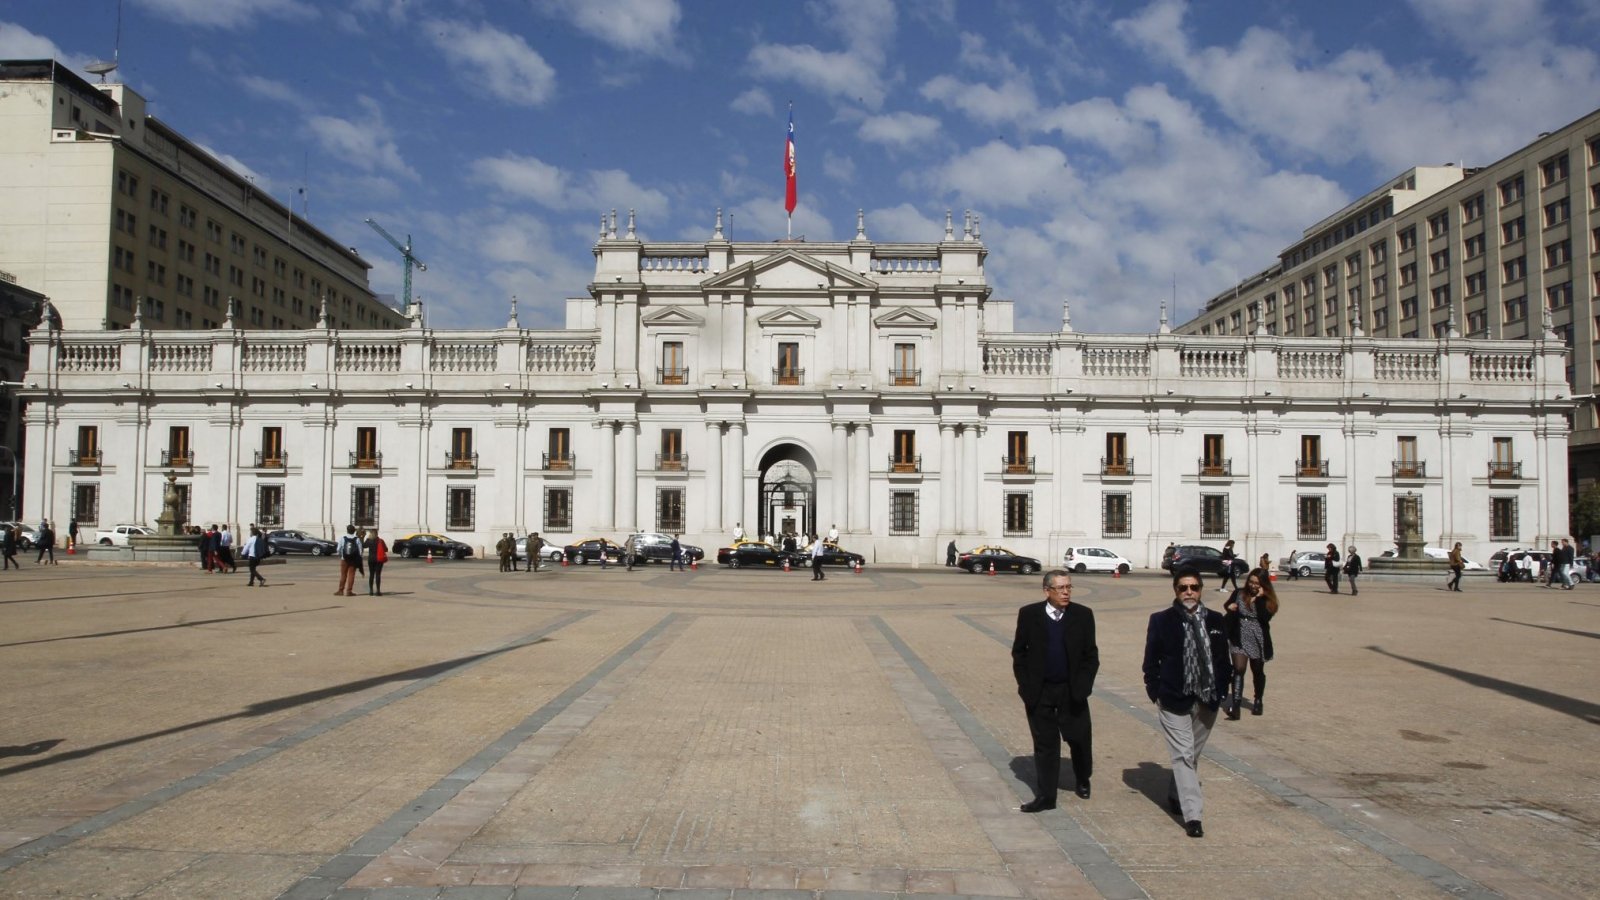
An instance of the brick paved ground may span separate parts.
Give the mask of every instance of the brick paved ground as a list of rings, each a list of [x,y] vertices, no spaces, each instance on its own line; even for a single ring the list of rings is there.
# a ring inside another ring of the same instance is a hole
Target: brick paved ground
[[[804,573],[569,568],[501,576],[492,563],[391,563],[384,597],[332,597],[336,562],[304,558],[269,567],[266,590],[190,568],[67,563],[0,575],[0,896],[188,898],[734,898],[1352,896],[1600,896],[1600,687],[1593,678],[1600,634],[1600,587],[1567,592],[1475,582],[1467,593],[1368,582],[1358,598],[1314,592],[1314,583],[1283,583],[1265,715],[1219,724],[1205,769],[1207,838],[1191,841],[1163,807],[1166,755],[1139,681],[1144,620],[1172,596],[1163,577],[1078,576],[1075,599],[1097,611],[1103,664],[1094,707],[1097,767],[1094,799],[1027,817],[1029,736],[1007,664],[1015,607],[1040,597],[1037,577],[975,577],[940,568],[840,573],[817,585]]]

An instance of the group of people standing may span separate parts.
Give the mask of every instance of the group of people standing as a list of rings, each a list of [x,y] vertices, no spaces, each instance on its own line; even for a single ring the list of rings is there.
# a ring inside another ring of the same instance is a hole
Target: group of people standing
[[[340,577],[335,596],[354,596],[353,587],[357,575],[366,574],[368,596],[382,596],[381,574],[388,557],[388,545],[378,534],[376,528],[363,528],[359,530],[353,525],[347,525],[345,534],[340,536],[336,544],[336,553],[340,561]]]
[[[1273,657],[1270,623],[1279,606],[1269,569],[1264,565],[1249,571],[1242,586],[1235,587],[1220,612],[1203,605],[1203,576],[1186,568],[1172,577],[1173,603],[1149,617],[1142,668],[1146,694],[1155,705],[1172,764],[1167,803],[1190,837],[1203,838],[1203,798],[1197,766],[1220,709],[1230,719],[1240,718],[1246,669],[1253,675],[1254,698],[1249,705],[1252,715],[1262,715],[1266,678],[1264,664]],[[1025,708],[1033,745],[1036,779],[1036,797],[1019,808],[1029,814],[1057,808],[1063,742],[1067,745],[1075,779],[1074,794],[1085,801],[1092,797],[1092,724],[1088,702],[1099,666],[1094,615],[1088,607],[1072,603],[1072,574],[1057,568],[1043,577],[1044,600],[1019,608],[1012,652],[1014,678]]]

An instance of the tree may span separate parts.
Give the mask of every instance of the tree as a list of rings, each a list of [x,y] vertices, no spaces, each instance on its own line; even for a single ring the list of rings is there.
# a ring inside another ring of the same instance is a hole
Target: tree
[[[1587,540],[1591,535],[1600,534],[1600,485],[1595,485],[1582,492],[1571,506],[1569,520],[1572,535],[1581,542]]]

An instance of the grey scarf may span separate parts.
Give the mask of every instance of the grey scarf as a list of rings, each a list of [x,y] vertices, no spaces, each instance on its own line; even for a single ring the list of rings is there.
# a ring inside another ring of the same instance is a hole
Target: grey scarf
[[[1191,614],[1179,605],[1185,620],[1184,659],[1184,692],[1209,705],[1215,701],[1216,690],[1209,643],[1205,630],[1205,609],[1202,604]]]

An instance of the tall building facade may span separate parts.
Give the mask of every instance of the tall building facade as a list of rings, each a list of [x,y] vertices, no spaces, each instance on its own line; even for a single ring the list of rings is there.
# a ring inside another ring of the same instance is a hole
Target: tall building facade
[[[1484,167],[1443,166],[1414,168],[1305,230],[1301,239],[1283,250],[1274,266],[1211,298],[1197,317],[1177,328],[1178,332],[1205,335],[1359,336],[1443,339],[1455,334],[1496,339],[1538,339],[1546,310],[1552,330],[1571,352],[1565,376],[1578,403],[1572,417],[1571,482],[1579,490],[1600,483],[1600,408],[1595,399],[1600,370],[1600,206],[1600,111],[1596,111]]]
[[[729,242],[718,226],[706,242],[646,243],[611,218],[594,245],[595,271],[586,295],[568,301],[565,329],[523,330],[513,307],[504,328],[480,331],[399,330],[37,332],[30,342],[27,514],[101,524],[154,521],[170,474],[192,520],[266,524],[331,535],[354,523],[386,532],[443,531],[486,549],[505,531],[539,531],[558,542],[644,530],[674,531],[710,548],[726,544],[730,533],[841,532],[843,544],[877,562],[939,564],[945,545],[1000,544],[1054,565],[1070,545],[1097,544],[1154,567],[1168,542],[1238,540],[1254,555],[1334,542],[1372,555],[1393,544],[1398,508],[1416,508],[1430,544],[1461,542],[1484,558],[1497,545],[1542,542],[1567,530],[1565,347],[1551,334],[1520,341],[1153,334],[1085,335],[1072,330],[1066,309],[1058,333],[1016,333],[1009,303],[990,297],[984,244],[971,224],[930,243],[874,243],[860,221],[853,241]]]
[[[11,273],[0,270],[0,518],[13,519],[21,515],[22,460],[25,456],[23,420],[24,405],[19,398],[17,390],[28,364],[28,337],[33,329],[40,325],[44,307],[44,297],[20,285]]]
[[[295,329],[313,326],[325,297],[330,318],[340,327],[371,329],[403,327],[406,318],[380,301],[367,287],[368,264],[147,111],[144,98],[124,84],[91,84],[53,60],[0,60],[0,265],[25,285],[48,296],[68,329],[125,329],[138,317],[147,329],[211,329],[222,325],[230,297],[236,298],[238,326],[251,329]]]

